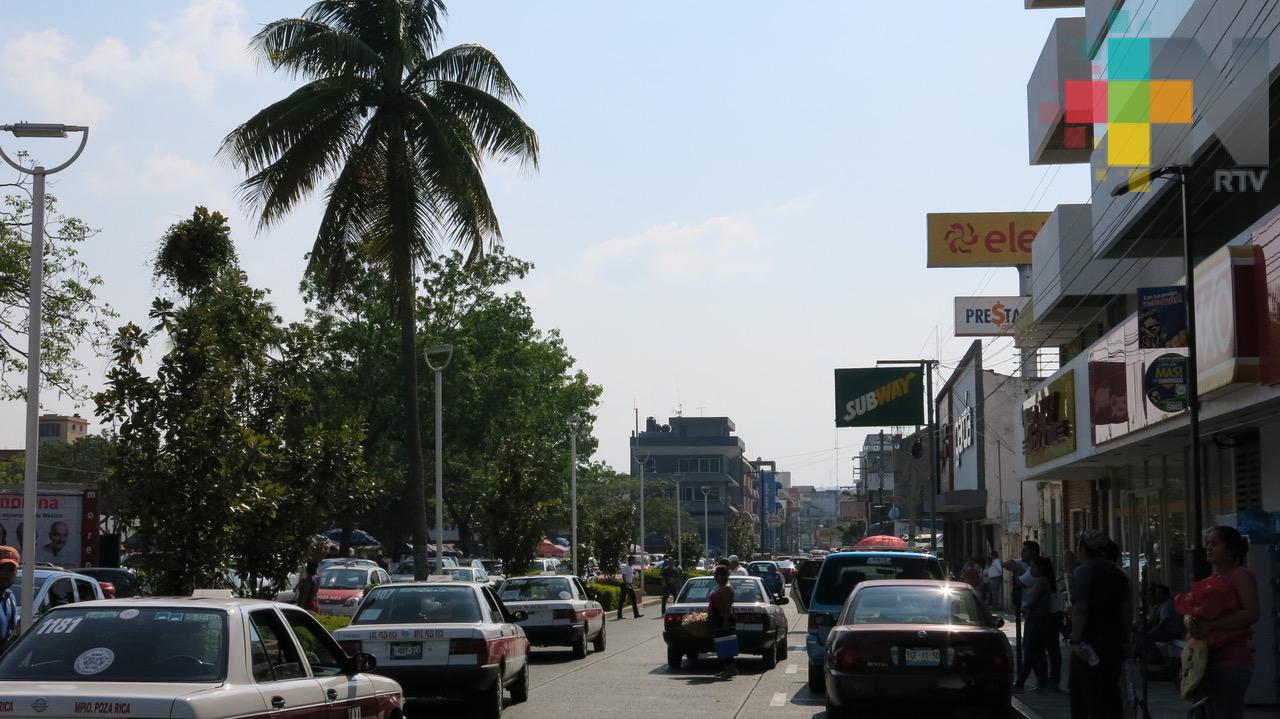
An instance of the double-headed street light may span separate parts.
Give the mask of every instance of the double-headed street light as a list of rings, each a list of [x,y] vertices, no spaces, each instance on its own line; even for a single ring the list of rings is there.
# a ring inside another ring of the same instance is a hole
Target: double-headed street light
[[[39,398],[39,378],[45,208],[45,178],[70,166],[82,153],[87,142],[88,126],[25,122],[0,126],[0,131],[8,132],[19,138],[65,138],[69,132],[81,132],[80,144],[68,160],[50,169],[40,165],[28,168],[15,161],[0,146],[0,157],[14,169],[33,178],[28,345],[27,361],[28,379],[26,402],[26,430],[22,545],[24,552],[22,559],[24,580],[20,590],[23,627],[31,627],[34,617],[34,585],[36,534]]]
[[[442,374],[451,358],[454,347],[450,344],[428,346],[424,352],[425,361],[435,374],[435,393],[434,414],[435,436],[435,520],[436,542],[436,567],[438,573],[444,574],[443,551],[442,431]]]
[[[1190,566],[1194,580],[1208,575],[1203,544],[1203,502],[1201,480],[1200,435],[1200,406],[1198,386],[1198,369],[1196,339],[1196,325],[1194,271],[1191,242],[1189,236],[1189,220],[1187,200],[1187,168],[1173,165],[1156,168],[1150,171],[1142,183],[1143,187],[1154,179],[1169,179],[1177,183],[1180,189],[1181,203],[1183,264],[1185,279],[1185,301],[1187,332],[1187,359],[1186,378],[1188,398],[1190,442],[1191,451],[1189,479],[1192,488],[1193,538],[1193,560]],[[1135,190],[1131,181],[1124,181],[1111,190],[1112,197],[1118,197]]]

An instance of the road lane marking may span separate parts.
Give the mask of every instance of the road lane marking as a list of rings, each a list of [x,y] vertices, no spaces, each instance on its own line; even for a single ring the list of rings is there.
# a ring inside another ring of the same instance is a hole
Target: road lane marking
[[[797,673],[798,669],[798,665],[794,664],[788,664],[787,669],[786,667],[785,673],[789,675]]]
[[[787,695],[781,691],[773,694],[770,704],[771,707],[782,707],[786,704]]]

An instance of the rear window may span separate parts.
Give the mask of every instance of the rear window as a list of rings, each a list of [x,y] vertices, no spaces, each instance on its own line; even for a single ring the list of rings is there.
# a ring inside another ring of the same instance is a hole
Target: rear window
[[[972,591],[964,589],[917,586],[889,586],[885,587],[867,587],[860,590],[841,620],[842,624],[913,624],[983,626],[989,625],[989,616]]]
[[[369,571],[365,569],[335,569],[324,570],[320,575],[320,584],[321,588],[338,589],[362,589],[368,582]]]
[[[216,610],[153,607],[95,608],[90,606],[54,610],[46,614],[0,659],[0,681],[151,682],[220,682],[226,676],[227,625],[226,612]]]
[[[940,563],[934,558],[915,555],[855,555],[828,556],[822,564],[814,592],[814,603],[825,605],[842,605],[857,584],[865,580],[904,579],[943,579]]]
[[[678,601],[682,603],[695,603],[708,601],[709,596],[716,586],[714,579],[708,578],[689,580],[683,588]],[[737,577],[730,577],[730,585],[735,591],[734,603],[747,603],[762,602],[763,598],[757,581],[751,578]]]
[[[509,580],[503,584],[500,593],[500,598],[504,601],[530,601],[563,600],[572,599],[572,592],[568,578],[562,577],[536,577],[534,578],[520,578]]]
[[[471,623],[480,621],[481,614],[474,590],[466,587],[433,586],[397,587],[384,585],[371,591],[353,619],[352,624],[457,623]]]

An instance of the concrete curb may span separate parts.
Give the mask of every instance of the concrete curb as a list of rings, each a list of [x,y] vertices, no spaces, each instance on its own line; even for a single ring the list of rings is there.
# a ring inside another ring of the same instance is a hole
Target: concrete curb
[[[1042,715],[1037,712],[1018,699],[1015,695],[1011,700],[1011,705],[1014,711],[1023,719],[1044,719]]]

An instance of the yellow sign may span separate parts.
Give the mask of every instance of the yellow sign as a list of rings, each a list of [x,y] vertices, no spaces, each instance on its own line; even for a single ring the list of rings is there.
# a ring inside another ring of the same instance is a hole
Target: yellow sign
[[[928,213],[927,218],[927,267],[996,267],[1026,265],[1032,264],[1032,243],[1051,213],[1041,212],[996,212],[992,213]]]

